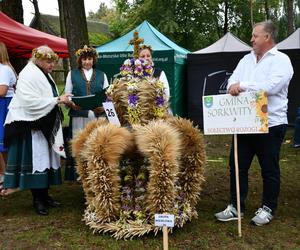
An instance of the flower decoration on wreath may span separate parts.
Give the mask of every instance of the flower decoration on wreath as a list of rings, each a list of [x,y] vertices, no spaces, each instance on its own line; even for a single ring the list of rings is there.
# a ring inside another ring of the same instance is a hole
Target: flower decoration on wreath
[[[166,117],[168,108],[168,103],[163,83],[153,76],[154,69],[152,64],[148,61],[141,58],[132,58],[130,59],[126,59],[120,68],[120,73],[118,78],[116,78],[107,90],[107,96],[113,101],[115,100],[116,109],[120,119],[123,123],[129,123],[130,125],[137,124],[145,124],[149,120]],[[121,90],[123,94],[120,93]]]
[[[132,58],[124,61],[124,62],[120,68],[120,75],[123,77],[141,77],[139,78],[146,77],[151,77],[154,71],[153,66],[150,62],[141,58],[136,58],[138,59]]]

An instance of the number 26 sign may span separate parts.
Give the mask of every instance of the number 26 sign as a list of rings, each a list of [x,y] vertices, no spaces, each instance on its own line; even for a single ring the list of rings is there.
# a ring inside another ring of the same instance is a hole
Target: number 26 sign
[[[103,107],[105,111],[107,117],[110,123],[112,123],[118,126],[122,126],[121,125],[116,112],[114,106],[112,102],[103,102]]]

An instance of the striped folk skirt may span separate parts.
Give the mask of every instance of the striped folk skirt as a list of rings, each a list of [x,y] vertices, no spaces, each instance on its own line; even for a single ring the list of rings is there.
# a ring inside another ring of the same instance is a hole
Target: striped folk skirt
[[[38,189],[47,188],[51,185],[58,185],[62,183],[61,174],[61,168],[55,169],[51,168],[46,170],[42,172],[38,172],[32,173],[32,137],[30,132],[25,135],[25,136],[13,138],[10,142],[8,149],[8,161],[5,173],[4,184],[4,188],[18,188],[22,190],[25,189]]]

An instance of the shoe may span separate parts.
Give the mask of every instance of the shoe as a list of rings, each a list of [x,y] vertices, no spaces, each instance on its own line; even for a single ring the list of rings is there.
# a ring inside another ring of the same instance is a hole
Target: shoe
[[[273,219],[273,215],[271,214],[272,210],[266,206],[263,205],[263,207],[258,209],[256,213],[255,213],[256,215],[252,218],[251,223],[255,225],[260,226],[267,224]]]
[[[229,205],[228,205],[226,209],[223,211],[215,214],[216,219],[220,221],[226,222],[227,221],[238,220],[238,213],[235,207],[231,204]],[[241,217],[245,216],[244,215],[244,213],[241,213]]]
[[[4,175],[0,174],[0,193],[4,188]]]
[[[4,197],[14,193],[18,191],[20,191],[20,189],[18,188],[7,188],[9,189],[4,188],[2,189],[0,189],[0,196]]]
[[[44,202],[37,200],[35,200],[34,203],[34,207],[37,214],[42,215],[48,215],[49,213],[48,209],[45,205]]]
[[[62,204],[60,202],[53,200],[53,198],[49,196],[48,196],[46,200],[46,204],[50,207],[58,207]]]

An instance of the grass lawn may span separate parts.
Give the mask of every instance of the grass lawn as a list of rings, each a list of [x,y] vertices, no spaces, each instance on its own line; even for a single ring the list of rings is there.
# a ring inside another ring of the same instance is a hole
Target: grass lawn
[[[271,224],[261,227],[250,226],[250,221],[260,204],[262,181],[260,175],[260,169],[256,158],[252,165],[249,178],[249,193],[245,217],[242,221],[242,238],[237,237],[237,222],[222,223],[215,221],[213,214],[225,208],[227,204],[229,191],[228,154],[231,140],[231,136],[205,136],[208,161],[205,175],[206,179],[197,209],[199,214],[198,218],[185,225],[182,229],[176,229],[169,237],[169,249],[300,249],[300,149],[295,149],[290,147],[294,130],[289,129],[282,149],[281,165],[282,185],[278,211]],[[0,249],[129,249],[162,249],[162,235],[155,237],[151,234],[143,237],[125,241],[121,240],[117,241],[106,234],[96,235],[81,221],[83,212],[85,208],[83,194],[80,183],[65,183],[61,186],[51,188],[50,194],[63,203],[63,207],[51,209],[50,214],[44,217],[36,215],[32,207],[32,200],[30,191],[17,192],[6,198],[0,200]]]

